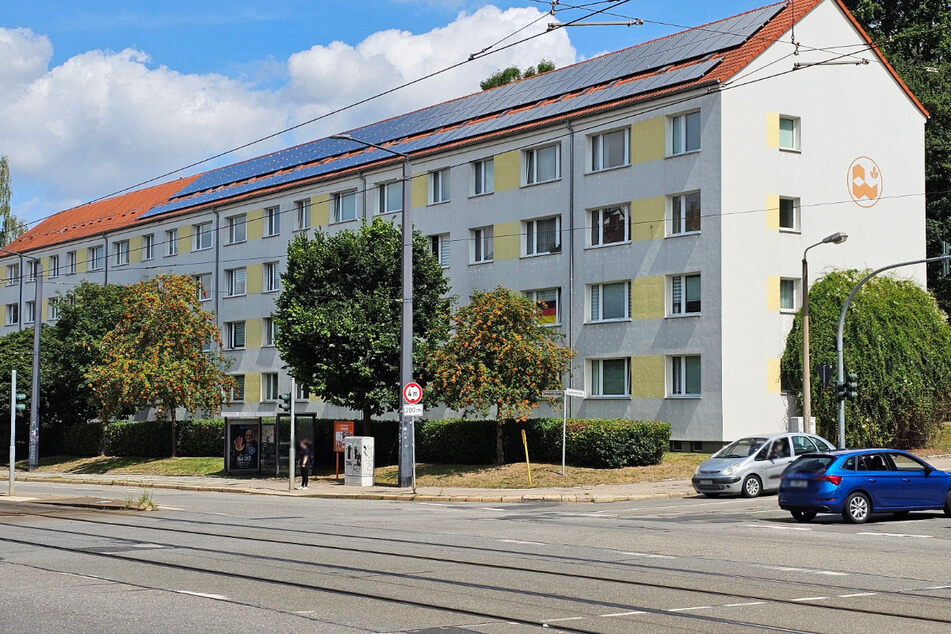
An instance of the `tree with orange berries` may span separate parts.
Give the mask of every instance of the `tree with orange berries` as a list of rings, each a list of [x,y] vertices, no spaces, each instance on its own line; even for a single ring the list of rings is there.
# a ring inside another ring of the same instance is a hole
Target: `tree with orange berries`
[[[170,418],[172,425],[172,455],[175,455],[175,431],[176,409],[183,408],[193,415],[196,411],[217,413],[235,385],[233,379],[225,373],[227,363],[220,353],[221,345],[219,331],[211,313],[202,309],[198,300],[198,283],[189,276],[166,274],[130,286],[123,299],[123,312],[115,328],[104,336],[101,347],[102,362],[91,367],[86,374],[87,381],[100,406],[102,420],[143,407],[156,407],[158,419]],[[208,342],[213,343],[209,352],[206,346]]]
[[[474,410],[486,416],[494,406],[497,429],[496,460],[500,463],[504,461],[502,426],[506,420],[525,421],[538,406],[542,390],[562,388],[562,379],[575,353],[570,347],[561,345],[562,335],[538,323],[543,307],[514,291],[500,286],[492,292],[475,292],[469,305],[460,308],[452,318],[454,332],[447,344],[431,354],[428,364],[434,377],[430,384],[433,397],[458,410]]]

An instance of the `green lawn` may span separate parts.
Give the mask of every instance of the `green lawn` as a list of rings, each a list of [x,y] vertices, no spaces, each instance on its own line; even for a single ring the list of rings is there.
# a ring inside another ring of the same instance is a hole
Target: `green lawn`
[[[37,470],[43,472],[58,472],[74,474],[135,474],[181,476],[216,476],[223,475],[223,459],[219,457],[141,458],[143,457],[102,457],[78,458],[66,456],[54,456],[41,458]],[[27,469],[26,461],[17,462],[18,468]]]

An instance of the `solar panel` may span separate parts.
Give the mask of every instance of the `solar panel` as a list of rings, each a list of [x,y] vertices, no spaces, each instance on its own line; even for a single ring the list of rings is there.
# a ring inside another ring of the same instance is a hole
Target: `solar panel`
[[[737,46],[747,40],[764,24],[774,17],[786,5],[776,4],[716,22],[705,27],[689,30],[613,53],[516,83],[433,106],[358,128],[351,132],[353,137],[379,144],[390,142],[405,136],[419,134],[481,116],[523,106],[564,94]],[[180,197],[338,155],[362,147],[357,143],[326,138],[317,140],[207,172],[174,195]]]

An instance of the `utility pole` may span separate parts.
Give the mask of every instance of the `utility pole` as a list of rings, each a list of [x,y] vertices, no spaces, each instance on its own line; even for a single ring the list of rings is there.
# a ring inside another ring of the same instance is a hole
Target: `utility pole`
[[[32,472],[38,467],[39,419],[38,415],[40,392],[40,348],[42,324],[42,285],[43,271],[41,261],[37,258],[35,271],[34,324],[34,332],[32,370],[32,384],[31,391],[29,453],[28,471]]]

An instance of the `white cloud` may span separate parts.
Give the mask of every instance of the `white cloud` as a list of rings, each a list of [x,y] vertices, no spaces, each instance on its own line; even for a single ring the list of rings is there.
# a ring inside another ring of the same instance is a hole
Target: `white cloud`
[[[6,29],[0,28],[0,58],[3,62],[0,66],[0,85],[8,90],[16,90],[41,75],[46,71],[49,60],[52,55],[52,45],[46,37],[34,34],[31,30],[22,28],[12,29]]]

